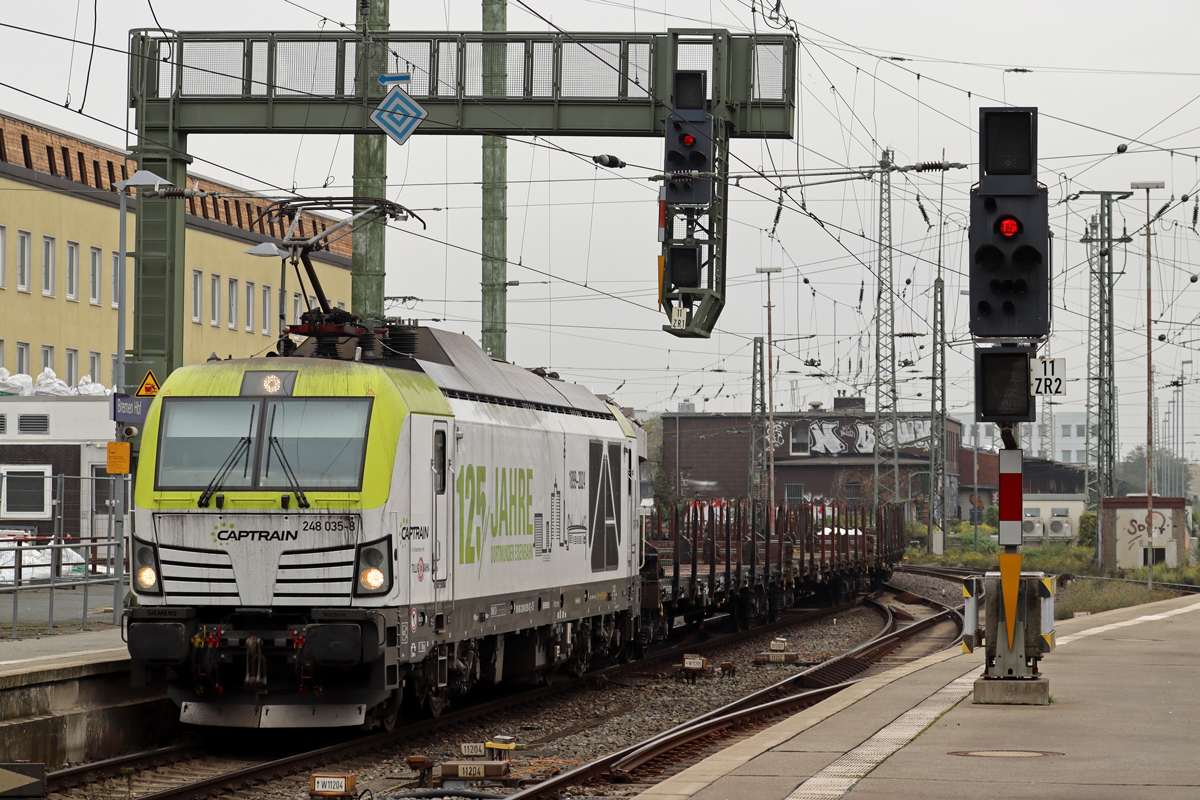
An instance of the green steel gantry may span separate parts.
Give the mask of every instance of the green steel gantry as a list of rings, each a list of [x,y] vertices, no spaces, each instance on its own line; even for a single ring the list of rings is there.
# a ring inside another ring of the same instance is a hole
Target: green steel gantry
[[[663,136],[675,69],[708,69],[711,111],[722,138],[790,138],[794,135],[796,44],[789,34],[737,34],[715,29],[673,29],[660,34],[461,32],[396,32],[371,22],[372,37],[353,32],[176,32],[146,29],[130,31],[129,101],[136,114],[135,154],[140,166],[184,187],[190,134],[344,134],[386,140],[368,117],[378,104],[377,72],[409,72],[408,93],[429,112],[417,135],[529,136]],[[182,328],[184,324],[184,204],[176,199],[142,197],[139,201],[136,230],[135,316],[130,383],[136,384],[149,368],[161,378],[182,364]],[[382,246],[378,268],[356,263],[352,301],[359,316],[382,316],[382,273]],[[720,237],[701,305],[724,303],[724,238]],[[485,66],[498,49],[505,54],[503,80]],[[711,212],[723,225],[726,209],[723,203]],[[485,257],[505,258],[485,247]]]

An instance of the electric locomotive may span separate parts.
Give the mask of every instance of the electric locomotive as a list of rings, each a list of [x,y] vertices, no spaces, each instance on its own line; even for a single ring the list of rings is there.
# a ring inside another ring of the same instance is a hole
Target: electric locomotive
[[[435,715],[477,683],[564,670],[582,674],[593,658],[620,654],[639,634],[638,468],[646,441],[617,408],[582,387],[492,359],[466,336],[411,324],[362,325],[345,311],[310,311],[291,331],[307,337],[297,348],[288,337],[273,357],[218,361],[178,369],[165,381],[145,424],[136,485],[136,527],[129,540],[134,606],[128,610],[128,639],[135,684],[163,676],[185,723],[239,727],[393,726],[405,700]]]

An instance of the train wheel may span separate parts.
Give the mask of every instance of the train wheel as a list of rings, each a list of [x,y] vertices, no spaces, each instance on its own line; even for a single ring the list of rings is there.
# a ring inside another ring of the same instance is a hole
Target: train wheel
[[[435,688],[431,688],[428,693],[426,700],[426,705],[430,714],[434,718],[438,718],[449,705],[449,701],[448,690],[444,687],[439,689]]]
[[[389,732],[394,729],[399,717],[399,709],[397,708],[396,710],[384,715],[379,718],[380,725],[383,730]]]

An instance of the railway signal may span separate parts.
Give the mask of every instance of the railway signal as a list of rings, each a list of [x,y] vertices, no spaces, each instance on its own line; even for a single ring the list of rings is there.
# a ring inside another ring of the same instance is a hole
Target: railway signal
[[[970,330],[978,338],[1038,339],[1047,336],[1050,330],[1050,262],[1047,190],[1036,183],[1037,113],[1035,108],[984,108],[980,110],[980,183],[971,190],[969,240]]]
[[[671,205],[708,205],[712,200],[713,138],[713,119],[706,115],[701,120],[689,120],[678,114],[672,114],[667,119],[665,143],[666,202]]]

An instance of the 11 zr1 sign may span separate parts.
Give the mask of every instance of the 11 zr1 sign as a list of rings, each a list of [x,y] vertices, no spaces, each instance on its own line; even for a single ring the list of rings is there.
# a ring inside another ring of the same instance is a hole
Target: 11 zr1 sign
[[[1066,358],[1036,358],[1030,360],[1030,394],[1036,396],[1061,396],[1066,394]]]

